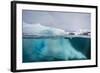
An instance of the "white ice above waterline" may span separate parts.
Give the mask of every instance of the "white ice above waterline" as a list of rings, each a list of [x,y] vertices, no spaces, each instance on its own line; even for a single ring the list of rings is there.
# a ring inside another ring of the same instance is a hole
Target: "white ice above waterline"
[[[39,23],[33,24],[28,24],[24,22],[23,23],[23,32],[24,36],[30,36],[28,35],[35,36],[62,36],[75,37],[87,37],[85,38],[90,37],[90,32],[89,31],[81,30],[78,32],[67,32],[61,29],[53,27],[43,25]],[[66,25],[66,27],[67,27],[67,26]]]
[[[45,26],[38,23],[36,24],[29,24],[23,23],[24,27],[23,25],[23,31],[24,35],[62,35],[67,33],[64,31],[64,30],[52,27]]]

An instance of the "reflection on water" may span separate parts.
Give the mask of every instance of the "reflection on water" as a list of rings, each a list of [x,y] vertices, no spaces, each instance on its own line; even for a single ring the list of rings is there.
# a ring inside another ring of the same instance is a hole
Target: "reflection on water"
[[[72,60],[70,61],[75,60],[86,60],[91,58],[91,43],[90,38],[76,37],[71,38],[69,37],[65,37],[49,38],[51,37],[47,38],[30,38],[26,37],[28,38],[23,38],[23,61],[24,63],[33,62],[37,62],[52,61],[65,61]]]

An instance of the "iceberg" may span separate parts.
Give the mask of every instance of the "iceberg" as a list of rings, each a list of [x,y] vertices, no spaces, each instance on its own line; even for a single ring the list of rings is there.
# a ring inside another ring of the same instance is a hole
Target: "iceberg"
[[[32,24],[26,24],[24,21],[23,24],[24,25],[23,28],[23,34],[26,35],[41,35],[39,36],[48,35],[46,36],[50,35],[48,36],[52,35],[50,36],[59,35],[64,35],[65,33],[65,31],[64,30],[52,27],[44,26],[46,25],[41,25],[40,23]]]
[[[73,40],[73,38],[71,39],[67,37],[68,38],[63,37],[55,38],[30,38],[26,37],[28,38],[23,38],[23,61],[24,63],[31,62],[36,62],[51,61],[60,61],[75,60],[83,60],[88,59],[86,55],[82,52],[76,49],[73,45],[71,40]],[[22,36],[29,35],[50,35],[50,36],[54,35],[52,36],[57,35],[63,35],[67,33],[63,30],[57,28],[51,27],[53,28],[39,24],[24,24],[23,29],[23,31],[24,35]],[[82,45],[86,46],[85,49],[89,49],[86,45],[84,44],[86,43],[82,44]],[[80,39],[76,39],[81,43],[85,41],[81,41]],[[79,49],[84,50],[84,48],[83,47],[78,47]],[[74,42],[77,43],[77,42],[78,41]],[[86,40],[85,42],[87,42]],[[89,44],[88,42],[87,44]]]

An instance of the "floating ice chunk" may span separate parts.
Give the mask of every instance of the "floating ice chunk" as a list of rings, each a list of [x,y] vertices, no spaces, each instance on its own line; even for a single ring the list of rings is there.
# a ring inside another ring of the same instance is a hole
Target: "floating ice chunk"
[[[29,24],[23,23],[23,31],[24,35],[61,35],[65,34],[65,31],[64,30],[52,27],[42,25],[38,23],[36,24]]]

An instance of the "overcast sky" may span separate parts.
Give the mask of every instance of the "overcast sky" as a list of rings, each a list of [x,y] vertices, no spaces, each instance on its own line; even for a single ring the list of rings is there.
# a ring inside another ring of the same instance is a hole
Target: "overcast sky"
[[[56,12],[52,11],[54,12],[48,11],[42,11],[28,10],[23,10],[22,17],[22,21],[28,24],[34,24],[32,25],[39,23],[43,25],[49,26],[50,27],[54,27],[62,29],[66,31],[73,31],[86,30],[90,31],[91,27],[91,22],[90,24],[91,20],[90,22],[91,18],[90,20],[91,16],[91,14],[87,13],[82,13],[68,12]]]

